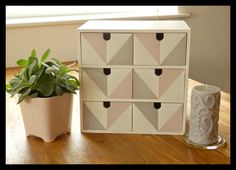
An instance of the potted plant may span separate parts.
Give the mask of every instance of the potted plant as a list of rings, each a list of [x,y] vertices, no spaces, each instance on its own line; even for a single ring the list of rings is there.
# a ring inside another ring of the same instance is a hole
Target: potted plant
[[[50,142],[54,141],[56,137],[64,133],[70,133],[71,129],[72,110],[73,100],[73,96],[79,88],[79,82],[77,78],[67,73],[74,71],[78,71],[77,69],[73,69],[69,66],[62,64],[59,60],[54,58],[47,60],[50,52],[50,48],[44,53],[40,59],[36,57],[36,51],[32,49],[31,55],[26,59],[21,59],[17,61],[18,66],[21,67],[20,72],[16,73],[12,79],[6,84],[6,91],[11,94],[11,97],[18,94],[18,100],[17,104],[20,104],[23,119],[26,133],[26,136],[36,136],[42,138],[46,142]]]

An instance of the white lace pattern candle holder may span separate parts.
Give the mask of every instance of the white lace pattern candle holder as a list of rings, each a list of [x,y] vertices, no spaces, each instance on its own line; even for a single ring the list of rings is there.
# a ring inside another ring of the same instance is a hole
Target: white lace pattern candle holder
[[[218,135],[218,125],[219,115],[220,99],[221,95],[220,94],[220,90],[218,87],[210,85],[202,85],[198,86],[195,86],[192,91],[191,102],[190,124],[189,133],[185,139],[186,142],[190,145],[201,148],[206,149],[215,149],[225,144],[225,140],[222,136]]]

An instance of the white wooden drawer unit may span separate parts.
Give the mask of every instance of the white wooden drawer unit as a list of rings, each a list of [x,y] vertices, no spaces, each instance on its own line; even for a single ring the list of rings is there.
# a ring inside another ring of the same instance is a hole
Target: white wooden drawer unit
[[[181,135],[185,133],[188,83],[190,39],[191,30],[184,21],[120,21],[88,21],[77,30],[80,71],[80,80],[81,84],[80,91],[80,108],[81,132],[102,133],[157,134]]]

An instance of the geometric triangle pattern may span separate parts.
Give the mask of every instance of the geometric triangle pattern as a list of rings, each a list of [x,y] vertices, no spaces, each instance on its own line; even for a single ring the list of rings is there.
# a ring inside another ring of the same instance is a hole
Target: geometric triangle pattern
[[[103,69],[94,68],[90,69],[91,68],[85,68],[82,73],[83,79],[83,97],[86,98],[106,98],[107,96],[107,76],[103,74]]]
[[[153,69],[134,69],[133,72],[133,97],[136,98],[144,98],[155,99],[159,97],[159,90],[158,86],[159,82],[159,77],[155,75],[155,70]]]
[[[171,63],[165,62],[166,65],[172,65],[170,64],[176,65],[176,61],[178,61],[179,65],[185,65],[185,60],[186,42],[186,34],[184,33],[179,34],[167,33],[163,35],[165,36],[164,37],[163,40],[160,41],[160,64],[163,65],[164,65],[164,61],[171,61]],[[180,60],[180,61],[177,60],[181,59]]]
[[[112,69],[112,75],[110,76],[108,76],[108,97],[111,98],[120,98],[131,99],[132,97],[132,69]]]
[[[82,65],[96,65],[101,67],[91,68],[84,67],[81,72],[83,89],[82,90],[83,99],[88,100],[83,102],[82,126],[84,130],[98,130],[109,132],[126,132],[133,131],[139,133],[155,134],[161,132],[181,132],[183,128],[183,104],[185,84],[185,69],[175,68],[167,68],[170,66],[182,66],[186,65],[186,54],[187,34],[183,33],[164,33],[163,40],[157,40],[155,32],[133,33],[109,33],[109,40],[104,40],[103,33],[91,32],[87,33],[81,33],[81,42],[80,46],[82,58],[81,59]],[[124,68],[110,66],[110,75],[105,75],[103,67],[109,68],[109,65],[125,65]],[[167,67],[161,68],[163,72],[159,75],[155,75],[155,66],[167,66]],[[156,109],[153,102],[157,100],[161,104],[160,108]],[[109,101],[109,106],[105,107],[103,101]],[[172,102],[168,104],[168,100],[180,101],[180,103]],[[138,65],[142,66],[129,68],[125,66]],[[148,99],[146,100],[128,100],[126,99]],[[98,101],[88,101],[91,99],[98,99]],[[125,99],[122,101],[117,99]]]
[[[185,73],[184,69],[162,69],[162,74],[159,76],[155,75],[155,69],[120,69],[112,68],[109,76],[105,75],[102,68],[84,68],[83,71],[83,98],[117,98],[132,99],[130,98],[139,99],[143,99],[147,98],[152,99],[179,100],[183,100],[184,96],[184,88]]]
[[[160,42],[156,40],[155,35],[156,34],[150,33],[138,33],[134,34],[134,64],[137,65],[160,65]]]
[[[172,104],[165,103],[161,103],[161,107],[159,109],[155,109],[152,102],[135,102],[133,105],[133,131],[135,131],[139,133],[146,133],[167,132],[180,132],[182,131],[183,113],[183,104],[179,104],[171,103]]]
[[[115,65],[132,65],[132,45],[133,41],[132,36],[131,34],[111,34],[111,39],[105,43],[107,43],[107,53],[106,64]]]
[[[114,65],[131,65],[133,60],[132,58],[133,54],[132,53],[132,49],[133,43],[132,34],[122,33],[111,33],[110,35],[110,39],[107,41],[103,39],[103,33],[82,33],[81,38],[82,60],[82,64],[103,65],[107,64]]]
[[[131,104],[127,102],[128,103],[122,102],[111,102],[111,106],[107,109],[107,129],[114,130],[131,130]]]
[[[83,97],[86,98],[132,98],[132,69],[120,69],[112,68],[111,71],[110,75],[105,75],[102,68],[84,68],[83,71]]]
[[[136,109],[136,110],[135,114],[140,114],[142,115],[142,119],[140,120],[139,121],[140,124],[146,124],[146,127],[148,127],[148,129],[152,129],[154,130],[155,128],[155,131],[158,130],[157,122],[159,121],[157,121],[158,117],[157,119],[158,113],[158,109],[155,109],[152,102],[147,102],[149,103],[134,103],[134,105]],[[143,128],[141,129],[147,129],[145,128],[141,127]],[[137,127],[140,127],[138,124]],[[138,115],[134,115],[136,116]]]
[[[172,51],[171,50],[167,57],[162,56],[161,65],[169,65],[182,66],[186,64],[186,58],[182,56],[186,56],[186,37],[187,36],[183,37],[180,41],[175,47]],[[165,45],[160,46],[163,48],[164,46]],[[162,55],[164,55],[163,53]],[[162,51],[161,52],[162,54]]]
[[[131,103],[125,102],[110,102],[110,107],[106,109],[103,105],[103,102],[84,102],[83,105],[83,129],[86,130],[117,130],[117,131],[121,130],[130,131],[131,129],[131,111],[132,107]]]
[[[166,132],[180,132],[182,129],[182,124],[183,114],[182,116],[183,110],[183,104],[162,104],[161,108],[159,109],[158,116],[158,130]]]
[[[102,116],[98,117],[100,116],[95,116],[94,112],[91,111],[89,107],[90,106],[87,106],[84,102],[83,111],[83,129],[88,130],[105,130],[105,128],[103,124],[101,122]],[[98,111],[97,111],[96,113],[103,113]]]
[[[182,69],[162,69],[162,73],[160,77],[159,75],[159,89],[160,99],[167,100],[183,100],[184,98],[184,89],[185,71]]]
[[[174,33],[164,33],[164,38],[160,41],[156,39],[156,34],[154,33],[135,33],[134,36],[134,64],[137,65],[185,65],[185,61],[186,41],[186,34],[182,33],[178,34]]]
[[[98,64],[104,65],[106,62],[106,42],[104,41],[101,33],[83,33],[81,37],[81,46],[82,60],[82,64],[95,64],[100,65]]]

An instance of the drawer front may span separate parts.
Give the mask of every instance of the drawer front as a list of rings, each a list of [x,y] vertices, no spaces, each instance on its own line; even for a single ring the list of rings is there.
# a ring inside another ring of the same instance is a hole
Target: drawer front
[[[128,69],[104,68],[105,69],[99,68],[84,68],[82,72],[83,80],[83,97],[86,98],[102,99],[107,98],[120,98],[131,99],[132,97],[132,68]]]
[[[81,33],[81,37],[82,59],[82,64],[95,65],[105,65],[103,64],[112,65],[132,65],[133,55],[133,38],[132,34],[124,33]]]
[[[184,98],[184,83],[185,71],[182,69],[134,69],[133,72],[133,98],[136,99],[153,99],[172,100],[183,100]]]
[[[185,65],[186,61],[186,34],[184,33],[135,33],[134,36],[134,65],[174,65],[181,66]]]
[[[180,132],[182,131],[183,123],[183,104],[169,103],[161,103],[141,102],[137,102],[133,104],[133,131],[139,133],[156,133],[161,132],[163,133],[168,132],[172,133],[173,132]]]
[[[86,130],[98,130],[113,131],[122,132],[131,131],[131,121],[132,123],[131,117],[132,113],[131,112],[132,108],[132,104],[128,102],[84,102],[83,105],[83,129]]]

